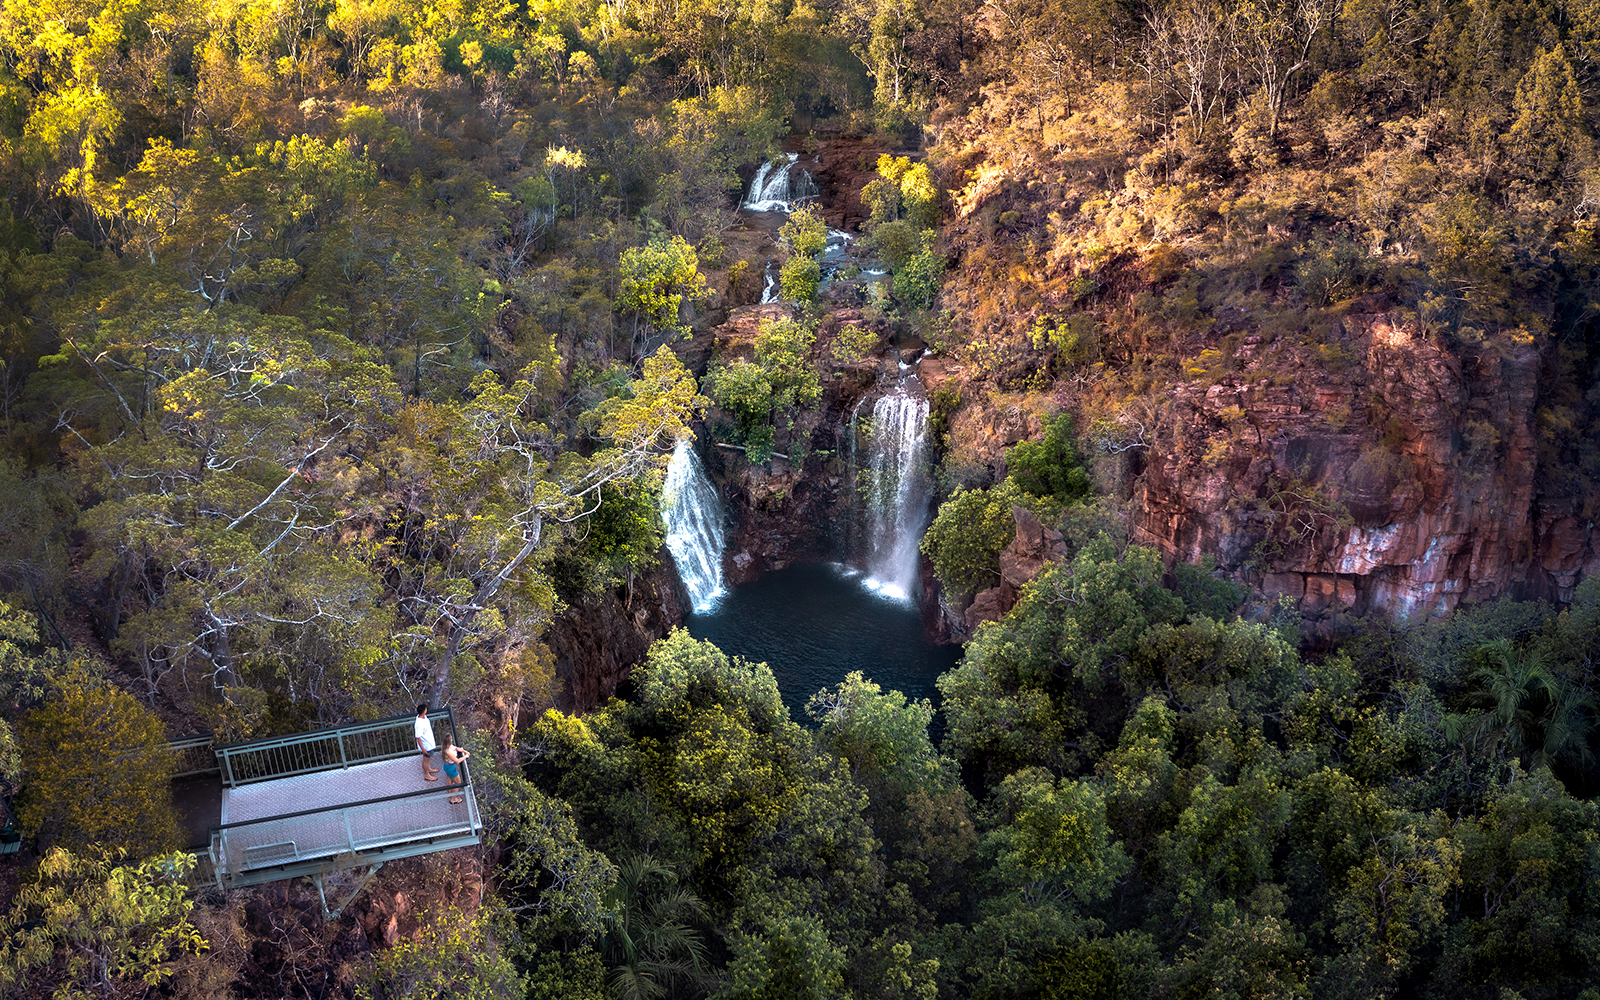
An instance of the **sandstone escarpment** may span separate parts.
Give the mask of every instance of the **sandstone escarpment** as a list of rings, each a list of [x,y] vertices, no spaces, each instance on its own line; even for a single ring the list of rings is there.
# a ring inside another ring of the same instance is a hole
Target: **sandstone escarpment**
[[[1600,554],[1592,529],[1559,505],[1543,503],[1538,493],[1536,408],[1543,357],[1533,338],[1498,335],[1466,348],[1444,346],[1424,333],[1414,317],[1390,312],[1348,316],[1335,336],[1313,349],[1281,347],[1260,336],[1245,336],[1232,353],[1232,370],[1180,385],[1165,412],[1134,495],[1132,539],[1188,561],[1213,553],[1222,565],[1271,595],[1287,594],[1312,618],[1331,610],[1389,609],[1406,615],[1429,614],[1506,594],[1567,600],[1581,576],[1600,569]]]

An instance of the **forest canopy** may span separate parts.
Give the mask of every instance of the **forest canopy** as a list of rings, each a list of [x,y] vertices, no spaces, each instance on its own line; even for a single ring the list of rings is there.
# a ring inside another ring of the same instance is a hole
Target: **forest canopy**
[[[1598,582],[1426,616],[1335,617],[1304,633],[1297,610],[1252,595],[1236,580],[1354,520],[1349,506],[1295,477],[1235,503],[1266,532],[1235,575],[1128,542],[1125,510],[1150,454],[1186,443],[1172,398],[1250,377],[1262,393],[1315,373],[1363,379],[1343,321],[1387,310],[1456,365],[1494,372],[1532,351],[1535,492],[1590,527],[1600,508],[1600,274],[1595,147],[1600,8],[1535,0],[777,0],[767,3],[407,0],[41,0],[0,6],[0,769],[30,861],[5,896],[0,991],[9,996],[939,997],[1600,997]],[[684,437],[713,437],[751,466],[831,459],[815,416],[892,344],[962,374],[930,394],[939,504],[922,546],[949,607],[999,585],[1023,513],[1056,535],[1062,550],[973,633],[934,705],[851,672],[790,717],[771,669],[661,627],[617,699],[563,712],[552,624],[561,614],[646,614],[663,557],[659,501],[666,458]],[[407,712],[419,701],[460,706],[488,830],[483,852],[416,865],[433,895],[360,931],[324,929],[291,892],[197,898],[166,792],[169,738],[203,729],[228,742]],[[760,250],[739,216],[740,191],[764,163],[840,148],[841,203],[795,211]],[[1416,483],[1400,414],[1331,405],[1329,432],[1364,438],[1360,469],[1390,494]],[[1455,469],[1490,480],[1513,437],[1501,413],[1466,407],[1449,436]],[[847,206],[861,247],[888,275],[844,303],[820,261]],[[1191,470],[1247,465],[1247,409],[1233,404],[1187,461]],[[747,350],[710,355],[713,328],[760,297],[768,263],[780,311],[752,323]],[[981,406],[1018,419],[975,432]]]

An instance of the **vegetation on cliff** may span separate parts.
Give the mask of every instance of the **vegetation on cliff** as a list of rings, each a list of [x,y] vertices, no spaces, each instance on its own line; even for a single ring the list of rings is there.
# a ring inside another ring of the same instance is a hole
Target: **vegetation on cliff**
[[[1296,611],[1117,533],[1157,473],[1230,485],[1217,509],[1250,528],[1227,568],[1257,576],[1376,516],[1388,498],[1456,488],[1469,506],[1531,452],[1537,497],[1585,547],[1600,498],[1594,107],[1600,15],[1583,4],[1465,0],[854,0],[770,4],[241,0],[42,1],[0,7],[0,776],[28,842],[22,886],[6,883],[0,991],[21,996],[714,997],[1593,996],[1599,927],[1594,649],[1600,648],[1600,584],[1568,566],[1546,592],[1571,605],[1503,601],[1432,621],[1333,618],[1303,652]],[[809,727],[787,715],[771,672],[673,631],[639,665],[630,696],[585,715],[553,711],[552,618],[593,598],[634,608],[636,574],[660,558],[656,497],[664,454],[704,413],[758,464],[781,442],[796,470],[821,457],[799,418],[892,338],[933,350],[932,418],[946,499],[924,544],[949,598],[995,587],[1022,508],[1060,534],[1061,552],[976,630],[935,711],[854,674],[811,698]],[[448,698],[470,719],[489,843],[479,856],[413,863],[370,921],[324,928],[288,887],[195,901],[164,792],[164,738],[199,727],[238,741]],[[822,288],[823,216],[796,211],[783,228],[779,293],[798,307],[758,323],[748,351],[689,364],[696,336],[757,296],[770,246],[735,221],[741,183],[803,123],[859,143],[844,195],[890,281]],[[1291,404],[1358,455],[1345,493],[1311,474],[1309,454],[1256,468],[1264,411]],[[1418,385],[1466,385],[1430,430],[1370,383],[1421,358]],[[1513,382],[1537,436],[1522,443]]]

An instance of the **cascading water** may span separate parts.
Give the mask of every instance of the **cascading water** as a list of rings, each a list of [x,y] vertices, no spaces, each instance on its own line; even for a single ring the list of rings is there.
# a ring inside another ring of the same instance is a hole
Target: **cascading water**
[[[667,531],[665,541],[696,612],[709,610],[723,593],[722,558],[725,541],[723,508],[716,490],[707,478],[699,460],[688,439],[681,439],[677,443],[668,467],[661,500],[662,512]]]
[[[765,265],[764,274],[764,282],[762,296],[760,302],[765,303],[778,301],[779,279],[779,271],[775,260],[769,259]]]
[[[865,585],[883,596],[903,601],[915,594],[919,560],[919,545],[927,514],[929,487],[925,456],[927,400],[901,387],[877,400],[873,407],[866,505],[868,554]]]
[[[771,161],[762,164],[753,178],[748,192],[741,207],[750,211],[761,212],[777,211],[788,212],[798,203],[818,197],[819,192],[809,173],[803,170],[796,175],[793,170],[799,154],[791,154],[775,168]]]

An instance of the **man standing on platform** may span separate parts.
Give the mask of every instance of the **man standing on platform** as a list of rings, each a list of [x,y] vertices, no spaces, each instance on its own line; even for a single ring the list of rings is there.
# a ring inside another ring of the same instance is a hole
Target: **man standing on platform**
[[[417,715],[414,726],[416,742],[421,755],[424,778],[428,781],[437,781],[438,770],[431,768],[429,758],[435,747],[432,723],[428,720],[428,707],[425,703],[417,705]]]

